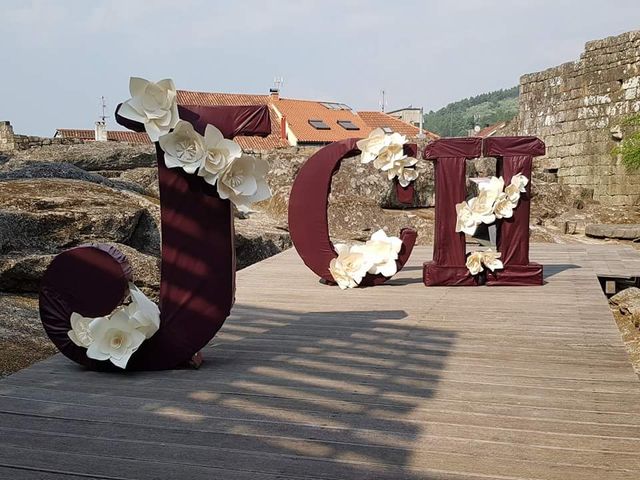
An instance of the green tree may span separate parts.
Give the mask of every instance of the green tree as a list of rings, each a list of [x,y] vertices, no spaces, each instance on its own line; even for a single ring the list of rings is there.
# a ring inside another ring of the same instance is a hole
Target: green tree
[[[436,111],[429,111],[424,117],[425,128],[442,136],[464,136],[476,125],[484,126],[512,119],[518,112],[518,86],[507,89],[503,89],[482,94],[451,103]]]

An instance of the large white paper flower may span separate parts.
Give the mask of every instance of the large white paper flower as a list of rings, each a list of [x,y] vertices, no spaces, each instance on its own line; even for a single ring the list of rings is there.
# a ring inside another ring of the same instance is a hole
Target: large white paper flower
[[[131,77],[129,87],[131,98],[123,103],[118,113],[126,118],[143,124],[147,133],[152,141],[158,141],[159,137],[169,132],[177,123],[179,119],[177,105],[177,97],[176,88],[172,79],[165,79],[155,83],[142,78]]]
[[[499,260],[501,253],[492,251],[491,249],[484,251],[477,251],[473,252],[467,257],[466,266],[471,275],[476,275],[483,271],[485,267],[492,271],[503,268],[503,263]]]
[[[517,205],[519,201],[521,193],[526,192],[526,186],[528,183],[528,179],[523,175],[519,173],[513,176],[509,185],[505,188],[504,192],[509,198],[514,205]]]
[[[219,174],[217,182],[217,190],[221,199],[228,199],[236,205],[239,210],[244,211],[248,211],[252,203],[264,200],[271,196],[271,191],[266,181],[266,176],[269,169],[268,161],[251,156],[245,155],[234,160]]]
[[[204,137],[205,157],[200,169],[198,175],[203,177],[206,182],[215,185],[219,175],[231,162],[242,156],[242,149],[234,140],[225,139],[219,129],[214,126],[209,124],[206,128]]]
[[[395,161],[406,158],[404,151],[404,145],[407,142],[406,137],[398,133],[394,133],[386,137],[385,145],[379,152],[373,163],[374,167],[383,171],[387,171],[394,167]]]
[[[494,271],[497,269],[503,269],[503,263],[498,259],[502,256],[500,252],[495,252],[490,249],[482,252],[482,262],[489,270]]]
[[[95,319],[89,324],[89,328],[91,335],[94,340],[89,347],[87,351],[87,357],[97,360],[108,360],[116,366],[123,369],[125,368],[131,356],[139,347],[145,339],[145,335],[136,328],[136,322],[132,321],[124,307],[121,307],[112,314],[109,318],[103,317]]]
[[[356,142],[357,147],[361,150],[361,163],[369,163],[377,157],[380,152],[387,144],[388,138],[382,128],[377,128],[370,132],[367,138],[360,140]]]
[[[361,281],[371,267],[371,261],[365,254],[360,251],[355,251],[352,246],[340,244],[333,246],[338,254],[337,258],[332,259],[329,266],[329,270],[337,284],[341,289],[352,288],[356,287]]]
[[[391,180],[396,176],[401,186],[406,187],[419,176],[416,168],[409,168],[417,164],[418,160],[412,157],[404,157],[394,161],[391,169],[387,170],[388,179]]]
[[[476,275],[480,273],[483,269],[482,262],[482,252],[477,251],[470,254],[467,258],[466,262],[466,266],[469,271],[472,275]]]
[[[133,283],[129,283],[129,288],[131,299],[131,303],[125,307],[126,311],[130,318],[134,323],[137,330],[144,334],[147,339],[154,335],[158,330],[160,326],[160,311],[157,305],[152,301],[141,291]]]
[[[168,168],[183,168],[187,173],[194,174],[202,165],[206,156],[206,152],[204,142],[204,138],[198,134],[190,123],[186,121],[180,120],[173,131],[164,135],[159,138],[159,142],[160,146],[164,152],[164,157],[165,163]]]
[[[87,348],[94,341],[89,329],[89,325],[95,318],[91,318],[85,317],[77,313],[73,312],[70,318],[71,330],[68,331],[67,334],[74,344],[80,347]]]
[[[456,209],[457,217],[455,231],[458,232],[463,232],[470,235],[474,235],[478,226],[480,222],[476,216],[470,208],[466,201],[456,204]]]
[[[513,202],[509,196],[505,193],[501,193],[495,203],[494,210],[495,217],[498,219],[505,218],[511,218],[513,215],[513,211],[517,204]]]
[[[495,203],[498,197],[502,192],[504,185],[502,177],[498,178],[492,177],[489,182],[479,185],[479,191],[478,196],[471,199],[468,204],[476,219],[477,223],[481,222],[487,224],[493,223],[495,221],[494,208]]]
[[[363,253],[371,264],[368,273],[375,274],[381,274],[386,277],[392,277],[397,271],[396,261],[402,246],[402,242],[400,238],[393,236],[390,237],[381,229],[371,235],[373,236],[363,245],[353,245],[352,251]]]

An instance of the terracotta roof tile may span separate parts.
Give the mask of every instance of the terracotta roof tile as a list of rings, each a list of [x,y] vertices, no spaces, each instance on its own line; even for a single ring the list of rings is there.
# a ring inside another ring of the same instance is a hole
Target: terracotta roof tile
[[[325,106],[323,102],[291,99],[277,99],[272,102],[278,110],[284,115],[291,130],[300,143],[326,143],[351,138],[365,138],[372,129],[354,112],[349,109],[332,109]],[[321,120],[330,128],[326,130],[319,130],[310,125],[309,120]],[[359,130],[348,130],[339,125],[337,121],[351,121]]]
[[[492,136],[498,131],[506,126],[506,122],[499,122],[492,125],[487,126],[478,131],[475,136],[484,138]]]
[[[406,136],[409,138],[415,139],[419,133],[419,128],[405,122],[397,118],[391,116],[383,112],[375,111],[364,111],[357,113],[370,128],[382,128],[387,127],[398,133]],[[424,129],[423,131],[427,139],[432,140],[439,138],[437,134]]]
[[[280,137],[280,117],[273,107],[270,95],[235,94],[206,92],[198,92],[179,90],[177,92],[178,104],[183,105],[215,106],[222,105],[269,105],[271,126],[271,134],[266,137],[238,136],[234,138],[243,150],[252,150],[257,151],[288,147],[290,143]]]
[[[109,141],[123,142],[143,144],[150,144],[151,142],[146,133],[142,133],[127,131],[107,131],[107,137]],[[57,129],[57,135],[63,138],[77,138],[85,140],[95,140],[95,134],[94,130],[82,129]]]

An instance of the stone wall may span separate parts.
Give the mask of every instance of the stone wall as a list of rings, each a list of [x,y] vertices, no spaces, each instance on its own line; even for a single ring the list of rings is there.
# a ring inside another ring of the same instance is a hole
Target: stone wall
[[[619,125],[623,118],[640,111],[640,30],[589,42],[579,60],[520,77],[520,108],[518,118],[518,133],[524,135],[537,135],[547,144],[547,155],[535,161],[536,169],[557,175],[559,183],[586,188],[592,191],[594,200],[609,205],[635,205],[640,203],[640,172],[628,171],[611,152],[621,136]]]
[[[75,138],[54,138],[15,134],[12,126],[9,121],[0,121],[0,152],[10,152],[16,150],[26,150],[32,148],[53,145],[67,145],[82,144],[86,142],[83,139]]]

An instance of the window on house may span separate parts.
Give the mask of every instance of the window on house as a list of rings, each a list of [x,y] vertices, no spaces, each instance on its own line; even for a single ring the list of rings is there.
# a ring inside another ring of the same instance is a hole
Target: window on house
[[[392,128],[388,127],[384,126],[386,127],[382,127],[382,129],[386,134],[390,134],[394,132]]]
[[[332,110],[351,110],[351,109],[348,105],[340,103],[328,102],[321,102],[321,103],[324,107],[329,109]]]
[[[307,121],[311,126],[318,130],[330,130],[330,128],[323,120],[317,119],[311,119]]]
[[[338,120],[337,122],[340,126],[346,130],[360,130],[360,128],[351,121],[349,120]]]

